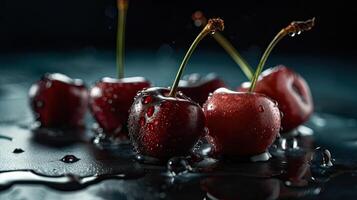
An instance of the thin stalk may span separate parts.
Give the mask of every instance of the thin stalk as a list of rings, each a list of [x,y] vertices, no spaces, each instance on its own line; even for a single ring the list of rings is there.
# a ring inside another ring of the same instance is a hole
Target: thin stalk
[[[125,34],[126,20],[128,5],[128,1],[126,0],[118,0],[117,2],[118,10],[117,29],[117,39],[116,50],[117,54],[116,57],[117,75],[119,79],[124,78],[124,73],[125,53]]]

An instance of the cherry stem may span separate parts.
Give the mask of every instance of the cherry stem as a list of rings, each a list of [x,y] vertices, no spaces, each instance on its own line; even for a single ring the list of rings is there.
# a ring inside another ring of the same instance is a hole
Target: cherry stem
[[[117,0],[118,15],[117,24],[117,39],[116,50],[117,54],[116,56],[117,74],[118,78],[124,78],[124,72],[125,52],[125,30],[126,18],[128,6],[128,0]]]
[[[243,72],[248,79],[251,80],[253,76],[254,71],[248,63],[233,46],[222,34],[218,33],[214,35],[213,34],[214,39],[220,44],[231,57],[240,67]]]
[[[195,39],[186,53],[183,59],[178,71],[175,79],[173,83],[170,91],[169,96],[174,97],[176,96],[177,89],[179,82],[181,78],[186,65],[187,65],[189,59],[198,45],[201,40],[209,33],[214,34],[218,31],[223,31],[224,27],[224,22],[223,20],[219,18],[214,18],[216,19],[210,19],[206,25],[198,35]]]
[[[231,57],[235,62],[241,69],[247,78],[250,80],[252,79],[254,71],[250,65],[233,46],[221,33],[217,32],[217,33],[213,35],[213,37],[222,47]],[[194,21],[197,26],[201,26],[206,25],[207,20],[203,13],[200,11],[196,11],[193,15],[192,17]]]
[[[251,86],[250,87],[249,92],[253,92],[256,86],[257,81],[261,72],[262,72],[264,66],[268,58],[276,44],[287,35],[293,36],[301,34],[303,31],[307,31],[312,29],[312,28],[315,24],[315,18],[313,18],[306,21],[296,21],[292,22],[286,27],[281,30],[274,38],[270,43],[266,49],[260,60],[260,61],[256,70],[253,78],[251,82]]]

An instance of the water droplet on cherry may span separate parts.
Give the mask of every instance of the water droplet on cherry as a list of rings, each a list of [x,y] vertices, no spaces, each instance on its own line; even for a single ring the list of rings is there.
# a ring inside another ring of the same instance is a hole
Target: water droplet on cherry
[[[284,113],[280,111],[280,118],[283,118],[284,117]]]
[[[151,117],[154,113],[155,109],[154,106],[152,106],[147,109],[147,113],[146,113],[148,117]]]
[[[74,163],[80,160],[80,159],[73,155],[65,155],[62,159],[61,157],[61,161],[65,163]]]
[[[167,163],[167,169],[168,173],[172,176],[175,176],[187,173],[191,171],[192,171],[192,167],[190,165],[188,160],[184,157],[174,157],[170,159],[169,159]]]
[[[49,82],[46,82],[45,86],[46,88],[50,88],[52,86],[52,82],[51,81],[47,81]]]
[[[43,108],[44,104],[44,102],[40,100],[36,101],[35,102],[35,106],[38,108]]]
[[[143,126],[144,126],[146,122],[144,117],[141,117],[139,121],[140,125]]]
[[[260,104],[258,110],[259,108],[259,112],[264,112],[264,107],[261,105]]]
[[[147,124],[148,129],[151,131],[155,130],[154,129],[154,125],[152,123],[148,123],[150,124]]]
[[[150,96],[146,96],[143,98],[143,102],[141,103],[146,104],[153,102],[152,101],[152,97]]]
[[[293,37],[297,34],[293,32],[289,33],[290,38],[291,37]]]

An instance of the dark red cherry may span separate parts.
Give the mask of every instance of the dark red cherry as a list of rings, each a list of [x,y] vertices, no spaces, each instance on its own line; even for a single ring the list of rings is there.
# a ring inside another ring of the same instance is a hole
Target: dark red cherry
[[[198,74],[194,73],[196,74],[191,74],[184,77],[183,80],[180,80],[178,90],[183,92],[185,95],[189,97],[194,101],[198,103],[202,106],[207,99],[210,93],[211,93],[217,89],[225,86],[224,82],[220,79],[214,74],[208,74],[207,76],[203,77]]]
[[[179,91],[175,97],[168,96],[170,91],[169,89],[155,87],[146,89],[138,93],[130,110],[128,123],[129,127],[129,136],[136,151],[140,154],[162,159],[166,159],[175,156],[187,155],[199,137],[204,134],[204,128],[205,118],[201,107]]]
[[[206,125],[209,130],[209,134],[213,139],[219,154],[230,157],[239,156],[250,156],[260,154],[266,151],[267,149],[274,141],[279,132],[280,126],[280,112],[275,102],[269,98],[262,94],[257,93],[235,92],[224,88],[220,88],[213,93],[208,99],[203,108],[206,119]]]
[[[278,106],[281,111],[283,115],[281,123],[282,129],[283,132],[287,132],[297,127],[308,120],[313,111],[313,102],[311,94],[310,89],[306,81],[298,74],[292,70],[282,65],[276,67],[265,70],[261,75],[257,82],[256,87],[254,91],[257,93],[262,93],[277,101],[278,102]],[[246,91],[249,89],[250,83],[247,82],[242,84],[238,91]]]
[[[103,130],[105,134],[112,137],[121,136],[127,136],[127,127],[128,113],[137,92],[145,88],[150,87],[150,82],[142,77],[134,77],[118,79],[110,78],[104,78],[93,86],[90,91],[90,109],[93,116]]]
[[[78,79],[72,79],[65,75],[58,73],[54,73],[52,74],[47,74],[40,80],[31,86],[29,91],[30,105],[37,121],[41,123],[41,127],[54,128],[76,128],[84,126],[84,118],[88,104],[88,92],[82,80]]]

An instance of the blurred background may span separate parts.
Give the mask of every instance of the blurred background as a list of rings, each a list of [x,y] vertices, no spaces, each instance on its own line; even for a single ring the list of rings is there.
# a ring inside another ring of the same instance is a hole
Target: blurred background
[[[167,44],[174,48],[186,48],[199,30],[193,26],[191,15],[198,10],[203,11],[208,17],[217,16],[222,17],[226,23],[226,29],[224,33],[239,49],[244,50],[251,48],[263,48],[282,27],[294,20],[305,20],[315,16],[317,20],[317,25],[313,32],[288,42],[281,42],[279,49],[284,52],[295,52],[347,53],[355,52],[356,21],[353,3],[349,1],[319,1],[297,0],[284,1],[280,0],[274,1],[259,0],[239,1],[221,1],[199,0],[183,1],[131,0],[128,14],[127,33],[127,47],[133,49],[143,48],[153,50],[160,48],[162,44]],[[1,28],[0,35],[1,51],[5,52],[27,50],[50,49],[67,49],[90,47],[115,49],[115,40],[116,18],[116,0],[64,0],[60,1],[36,0],[27,1],[11,0],[0,0],[0,20]],[[203,43],[215,49],[221,50],[213,41]]]
[[[131,0],[129,6],[126,37],[127,60],[126,58],[126,76],[144,76],[159,86],[167,86],[171,84],[184,53],[200,30],[193,25],[192,14],[197,11],[202,11],[208,17],[220,17],[225,20],[226,28],[223,33],[252,65],[256,66],[264,49],[278,31],[294,20],[305,20],[316,16],[317,24],[313,30],[293,38],[286,38],[276,47],[268,61],[267,66],[285,64],[302,74],[309,83],[313,94],[317,111],[357,117],[357,93],[355,88],[357,81],[353,75],[357,73],[356,60],[356,30],[357,24],[353,2],[340,0],[336,1],[281,0],[271,1],[256,0],[242,1],[223,1],[197,0],[185,1]],[[37,0],[26,1],[12,0],[0,0],[0,111],[9,114],[0,118],[15,119],[20,116],[13,109],[25,110],[26,115],[30,116],[27,104],[27,90],[33,82],[39,79],[42,74],[49,72],[60,72],[76,78],[82,78],[89,86],[104,76],[115,77],[115,43],[117,10],[115,0],[65,0],[59,1]],[[202,42],[190,61],[185,73],[197,72],[203,74],[215,72],[224,79],[231,88],[235,88],[246,79],[237,66],[218,44],[210,37]]]

